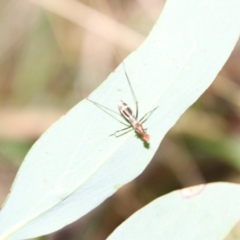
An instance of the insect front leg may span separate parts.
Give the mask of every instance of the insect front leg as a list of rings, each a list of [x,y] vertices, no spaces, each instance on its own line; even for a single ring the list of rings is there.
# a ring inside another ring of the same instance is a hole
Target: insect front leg
[[[134,91],[131,83],[126,70],[125,67],[124,60],[122,63],[124,69],[125,75],[127,79],[130,89],[132,93],[133,98],[136,106],[136,112],[135,116],[137,120],[138,117],[138,101],[136,95]]]

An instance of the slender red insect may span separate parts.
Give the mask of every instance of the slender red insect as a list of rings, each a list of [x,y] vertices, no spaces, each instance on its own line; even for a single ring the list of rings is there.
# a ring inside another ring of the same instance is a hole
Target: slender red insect
[[[123,124],[127,126],[127,127],[117,131],[114,133],[109,136],[115,135],[113,136],[118,137],[119,137],[129,132],[128,129],[132,128],[130,131],[133,129],[141,137],[144,142],[149,143],[150,141],[150,135],[147,133],[142,124],[145,122],[158,107],[159,106],[156,107],[152,110],[148,112],[139,120],[138,119],[138,102],[134,91],[126,71],[125,66],[123,61],[123,66],[125,74],[126,77],[134,99],[136,107],[136,112],[135,117],[133,114],[131,109],[130,108],[125,102],[121,101],[118,104],[118,108],[121,114],[128,124],[128,125],[120,121]],[[90,100],[88,100],[101,107],[102,107],[111,111],[113,111],[112,110],[108,108]],[[123,134],[119,134],[119,133],[125,131]]]
[[[123,117],[132,125],[127,128],[117,131],[118,132],[123,131],[121,130],[126,130],[132,126],[136,132],[140,135],[145,142],[149,143],[150,141],[150,136],[151,135],[147,134],[146,129],[144,129],[141,122],[137,120],[137,119],[132,113],[132,111],[128,105],[122,101],[121,100],[118,104],[118,107],[120,112],[123,116]]]

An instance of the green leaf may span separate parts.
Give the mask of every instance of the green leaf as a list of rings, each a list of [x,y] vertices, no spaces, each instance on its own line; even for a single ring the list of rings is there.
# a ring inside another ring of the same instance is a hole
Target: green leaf
[[[134,214],[116,229],[108,238],[108,240],[115,239],[156,239],[167,240],[172,239],[176,240],[179,239],[190,240],[194,239],[215,240],[220,240],[224,239],[233,227],[240,219],[240,186],[236,184],[224,183],[211,183],[213,184],[201,185],[176,191],[159,198],[155,200]]]
[[[124,61],[127,72],[139,101],[140,117],[155,107],[160,106],[144,124],[152,138],[150,144],[147,148],[141,140],[136,138],[133,131],[118,138],[108,136],[124,126],[87,100],[82,101],[72,109],[41,136],[28,153],[18,173],[8,199],[0,215],[0,239],[22,239],[31,238],[53,232],[74,221],[90,211],[111,195],[120,187],[140,174],[148,164],[158,147],[165,134],[187,108],[202,94],[211,83],[229,56],[239,36],[240,22],[240,4],[238,0],[168,0],[162,14],[148,37],[141,47]],[[134,102],[121,64],[109,77],[89,98],[114,110],[119,100],[124,100],[134,109]]]

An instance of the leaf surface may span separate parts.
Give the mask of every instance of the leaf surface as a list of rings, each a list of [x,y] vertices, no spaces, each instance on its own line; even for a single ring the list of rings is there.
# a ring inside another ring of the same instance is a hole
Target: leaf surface
[[[184,239],[185,240],[199,239],[210,240],[220,240],[224,239],[240,218],[240,186],[236,184],[224,183],[211,183],[213,184],[201,185],[176,191],[159,198],[153,201],[143,208],[134,214],[116,229],[108,238],[108,240],[133,239],[156,239],[167,240],[171,239],[178,240]]]

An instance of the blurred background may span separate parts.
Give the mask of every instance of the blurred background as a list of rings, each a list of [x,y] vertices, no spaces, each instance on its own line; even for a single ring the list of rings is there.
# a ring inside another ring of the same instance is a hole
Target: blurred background
[[[50,0],[1,0],[0,5],[0,141],[0,203],[4,202],[19,167],[30,147],[48,127],[78,102],[89,95],[127,55],[136,49],[148,34],[166,2],[162,0],[60,0],[56,1]],[[156,198],[177,189],[202,183],[218,181],[224,181],[240,183],[240,47],[240,43],[238,43],[229,59],[210,88],[199,99],[180,119],[165,137],[152,161],[142,174],[117,192],[94,210],[76,222],[55,233],[37,239],[49,239],[53,240],[66,239],[104,239],[120,224],[134,212]]]

